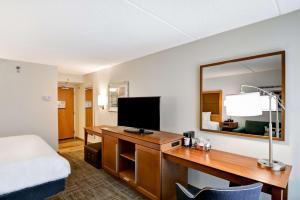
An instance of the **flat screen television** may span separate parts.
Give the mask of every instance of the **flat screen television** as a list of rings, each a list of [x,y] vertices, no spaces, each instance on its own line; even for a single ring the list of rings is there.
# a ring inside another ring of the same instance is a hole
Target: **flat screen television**
[[[118,126],[125,126],[134,128],[136,129],[127,129],[127,132],[133,132],[146,133],[145,129],[155,130],[160,131],[160,97],[130,97],[126,98],[118,98]],[[149,130],[148,133],[152,133]]]

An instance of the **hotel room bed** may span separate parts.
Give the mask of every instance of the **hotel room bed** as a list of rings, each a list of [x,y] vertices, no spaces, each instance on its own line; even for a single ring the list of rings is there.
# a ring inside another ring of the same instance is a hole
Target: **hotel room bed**
[[[211,121],[211,112],[202,112],[202,127],[203,129],[214,130],[218,130],[220,129],[219,124],[219,122],[213,121]]]
[[[16,136],[0,138],[0,200],[20,199],[24,200],[31,199],[44,199],[57,193],[64,190],[65,182],[66,179],[70,173],[70,166],[68,161],[59,155],[43,140],[39,137],[35,135],[24,135],[22,136]]]

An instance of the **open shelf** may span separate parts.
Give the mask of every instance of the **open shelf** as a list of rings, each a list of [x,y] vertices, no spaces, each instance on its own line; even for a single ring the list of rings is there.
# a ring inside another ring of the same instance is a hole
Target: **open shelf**
[[[135,186],[136,185],[135,180],[135,144],[131,142],[124,140],[119,139],[119,176],[120,178],[133,186]]]
[[[135,173],[134,169],[127,169],[119,172],[119,176],[124,179],[130,180],[134,182],[135,180]]]
[[[133,185],[135,184],[135,172],[133,168],[130,168],[119,172],[119,177],[130,184]]]
[[[131,142],[123,140],[119,140],[120,154],[119,152],[120,157],[127,159],[131,161],[135,162],[135,144]]]
[[[135,152],[123,152],[125,153],[120,153],[120,156],[127,159],[132,161],[135,162]]]

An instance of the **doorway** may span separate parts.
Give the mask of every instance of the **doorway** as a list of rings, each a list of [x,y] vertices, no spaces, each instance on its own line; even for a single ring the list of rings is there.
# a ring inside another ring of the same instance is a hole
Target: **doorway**
[[[59,139],[75,138],[74,137],[74,88],[64,87],[58,87],[58,125]]]
[[[90,127],[93,126],[93,89],[89,88],[86,88],[85,91],[85,125],[86,127]]]

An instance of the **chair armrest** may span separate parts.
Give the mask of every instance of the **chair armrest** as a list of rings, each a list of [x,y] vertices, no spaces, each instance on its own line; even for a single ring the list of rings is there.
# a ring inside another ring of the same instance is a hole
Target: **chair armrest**
[[[190,188],[186,188],[179,183],[176,183],[176,190],[177,200],[186,200],[193,199],[197,198],[197,197],[200,193],[211,189],[211,187],[206,187],[202,189],[199,189],[193,186],[187,186]]]
[[[176,183],[177,199],[184,199],[186,197],[191,199],[195,198],[195,196],[185,188],[185,187],[178,183]]]

